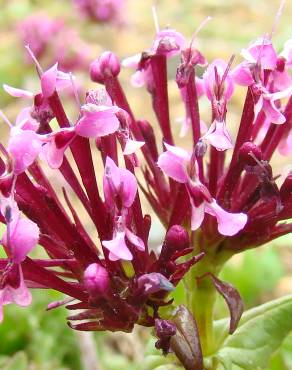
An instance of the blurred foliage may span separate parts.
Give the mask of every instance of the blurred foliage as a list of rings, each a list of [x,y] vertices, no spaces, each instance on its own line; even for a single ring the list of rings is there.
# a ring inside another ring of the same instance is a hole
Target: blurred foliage
[[[150,45],[155,32],[151,12],[152,0],[128,0],[125,26],[121,28],[89,22],[76,11],[70,0],[0,0],[0,85],[5,83],[33,90],[37,87],[34,68],[25,62],[25,53],[17,32],[17,26],[19,22],[35,12],[45,12],[54,18],[64,18],[65,24],[77,30],[80,36],[90,47],[92,60],[101,50],[112,49],[122,58],[145,49]],[[0,370],[22,370],[26,369],[41,370],[83,370],[80,338],[66,326],[66,312],[64,307],[47,312],[45,308],[50,301],[61,299],[59,294],[45,290],[33,292],[33,304],[28,308],[24,309],[14,306],[5,307],[5,320],[0,326]],[[170,0],[156,0],[159,22],[162,28],[168,24],[185,34],[189,39],[202,20],[208,16],[214,17],[201,31],[197,42],[201,51],[210,59],[217,57],[229,58],[232,53],[237,53],[252,40],[266,32],[270,32],[279,2],[274,0],[225,0],[224,2],[215,0],[172,0],[170,5]],[[222,273],[222,278],[234,284],[240,292],[247,307],[251,307],[272,298],[292,291],[292,267],[289,263],[291,242],[288,236],[260,250],[250,250],[240,256],[236,256],[227,264]],[[141,369],[139,356],[133,356],[129,350],[123,347],[126,342],[125,338],[110,334],[96,333],[95,338],[98,362],[100,370]],[[285,341],[270,363],[269,370],[292,370],[292,334]],[[274,39],[276,46],[280,49],[287,38],[291,37],[290,17],[292,12],[292,2],[288,0]],[[122,72],[122,81],[126,88],[130,101],[134,103],[136,113],[145,114],[145,93],[131,88],[128,82],[129,72]],[[0,91],[0,106],[13,121],[19,109],[19,103]],[[143,346],[149,335],[149,330],[144,330],[135,337],[128,347],[143,356]],[[175,303],[184,303],[185,287],[181,283],[174,293]],[[170,84],[170,97],[174,102],[172,110],[176,112],[181,110],[181,105]],[[224,302],[218,299],[219,316],[224,317],[227,313]],[[170,74],[174,74],[176,63],[172,63]],[[79,79],[86,75],[87,71],[79,71]],[[237,119],[236,107],[230,111]],[[154,235],[155,241],[160,240],[160,235]],[[48,61],[44,60],[42,65],[47,66]],[[157,226],[157,233],[161,232]],[[0,130],[2,136],[4,131]]]

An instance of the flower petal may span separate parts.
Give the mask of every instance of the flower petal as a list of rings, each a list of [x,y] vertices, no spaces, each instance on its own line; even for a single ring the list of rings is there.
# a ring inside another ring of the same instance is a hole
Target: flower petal
[[[127,227],[126,229],[126,236],[127,238],[138,250],[143,251],[145,250],[145,246],[143,240],[130,231]]]
[[[188,175],[186,169],[187,162],[181,157],[177,156],[171,152],[170,151],[166,151],[159,156],[157,164],[166,175],[171,178],[181,183],[186,183],[188,180]]]
[[[10,95],[14,97],[23,98],[29,98],[29,99],[33,98],[33,93],[29,91],[12,87],[12,86],[5,84],[3,84],[3,89]]]
[[[138,141],[130,139],[127,140],[124,150],[123,151],[124,156],[125,155],[129,155],[133,154],[145,144],[145,142],[143,141]]]
[[[118,232],[115,238],[111,240],[106,240],[102,241],[102,245],[111,252],[109,254],[109,258],[111,261],[124,260],[132,260],[133,258],[132,254],[128,248],[125,242],[125,232]]]
[[[77,123],[75,127],[75,131],[78,135],[89,138],[94,137],[92,138],[102,137],[113,133],[117,131],[119,127],[119,121],[115,115],[112,111],[111,107],[106,111],[84,112],[83,116]]]
[[[228,236],[232,236],[236,234],[243,229],[247,221],[247,215],[243,213],[230,213],[221,208],[216,202],[214,198],[211,203],[206,202],[206,208],[205,212],[211,215],[216,217],[218,224],[218,230],[220,234]]]
[[[201,225],[204,219],[205,209],[205,202],[202,202],[197,208],[194,204],[192,200],[191,201],[191,230],[197,230]]]
[[[48,97],[52,96],[56,89],[57,80],[58,68],[58,63],[54,65],[42,74],[41,79],[41,85],[42,93],[45,98],[50,98]]]
[[[218,151],[221,151],[233,148],[233,144],[232,144],[230,135],[226,129],[225,122],[223,121],[219,121],[215,120],[210,127],[208,131],[204,136],[205,139],[209,141],[211,145],[215,147]]]

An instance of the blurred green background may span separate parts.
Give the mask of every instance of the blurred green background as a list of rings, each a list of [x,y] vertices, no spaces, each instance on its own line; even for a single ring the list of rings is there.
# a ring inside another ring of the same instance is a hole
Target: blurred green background
[[[99,370],[142,369],[143,353],[150,331],[137,328],[133,334],[75,333],[66,326],[66,312],[63,307],[46,313],[45,308],[48,303],[61,298],[57,293],[46,291],[33,292],[33,305],[25,310],[11,305],[5,308],[5,320],[0,327],[0,369],[20,370],[24,369],[37,370],[65,369],[78,370]],[[52,41],[47,52],[39,59],[45,68],[55,62],[52,57],[55,42],[64,47],[73,69],[81,83],[88,87],[92,86],[87,75],[87,65],[103,50],[114,50],[121,59],[150,47],[155,31],[151,12],[152,0],[127,0],[122,16],[124,25],[96,22],[81,15],[70,0],[29,1],[25,0],[0,0],[0,84],[6,83],[36,91],[38,84],[34,68],[28,61],[19,32],[19,24],[34,14],[44,14],[53,19],[62,19],[64,26],[74,32],[79,41],[75,44],[68,39]],[[240,49],[256,38],[271,30],[279,2],[274,0],[227,0],[223,1],[209,0],[161,0],[155,2],[161,29],[168,25],[182,32],[189,40],[202,20],[208,16],[213,18],[198,35],[197,45],[209,61],[218,57],[227,59],[234,53],[239,54]],[[246,252],[241,256],[234,257],[223,271],[222,278],[232,283],[239,289],[247,308],[292,292],[292,255],[291,240],[286,236],[266,247]],[[149,109],[145,110],[145,99],[151,103],[144,91],[132,88],[129,83],[130,71],[123,71],[121,76],[123,84],[136,114],[153,120]],[[291,24],[292,2],[288,0],[273,39],[279,51],[285,41],[291,37]],[[269,370],[292,370],[292,336],[286,339],[280,351],[273,357]],[[11,98],[0,89],[0,107],[13,122],[23,103]],[[174,82],[170,82],[170,91],[172,118],[182,115],[183,109]],[[239,93],[230,109],[230,122],[237,120],[242,103]],[[152,235],[153,243],[161,241],[161,229],[158,224],[154,224]],[[86,50],[86,59],[81,67],[74,64],[80,50]],[[218,299],[218,311],[221,317],[228,314],[224,304]],[[5,141],[7,133],[6,126],[2,122],[0,130],[1,140]],[[183,285],[175,293],[176,303],[180,302]],[[170,76],[174,76],[177,60],[170,64]],[[279,169],[283,170],[282,158],[274,158]],[[203,116],[208,111],[209,107],[202,108]],[[174,131],[178,134],[180,126],[176,126]],[[286,166],[290,161],[286,159]]]

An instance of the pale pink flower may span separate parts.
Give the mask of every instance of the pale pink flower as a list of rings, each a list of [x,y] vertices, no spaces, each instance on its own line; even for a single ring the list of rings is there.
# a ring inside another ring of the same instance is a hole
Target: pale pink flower
[[[191,227],[193,231],[199,228],[203,222],[205,213],[211,214],[212,216],[216,217],[218,224],[218,230],[222,235],[231,236],[237,234],[242,229],[243,229],[247,221],[247,215],[243,213],[230,213],[223,210],[211,196],[208,190],[199,180],[197,176],[196,162],[193,160],[193,156],[183,149],[169,145],[165,143],[166,151],[159,156],[158,165],[164,172],[169,177],[181,183],[185,183],[189,194],[191,205],[192,214],[191,221]]]

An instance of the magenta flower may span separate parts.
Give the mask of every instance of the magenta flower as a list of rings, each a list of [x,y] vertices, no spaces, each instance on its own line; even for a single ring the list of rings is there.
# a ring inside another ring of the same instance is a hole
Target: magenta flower
[[[174,30],[159,31],[149,49],[130,60],[137,70],[138,83],[147,85],[160,134],[147,118],[137,120],[119,80],[121,67],[118,57],[111,52],[105,52],[90,65],[91,81],[104,85],[103,89],[93,88],[83,95],[77,94],[71,75],[61,72],[57,64],[44,72],[33,54],[40,80],[40,92],[35,94],[5,85],[5,90],[11,95],[29,100],[31,105],[17,114],[15,127],[1,114],[11,129],[7,149],[0,142],[0,222],[7,226],[2,242],[7,258],[0,258],[0,308],[11,301],[24,306],[30,302],[29,288],[53,289],[68,296],[62,301],[50,303],[49,310],[64,304],[71,313],[66,320],[72,329],[87,331],[132,331],[135,324],[154,328],[158,340],[155,345],[166,355],[171,350],[186,369],[204,369],[203,354],[217,352],[214,348],[206,349],[205,329],[211,325],[214,295],[217,291],[225,300],[230,312],[229,334],[235,332],[244,307],[236,289],[218,278],[223,263],[229,257],[242,251],[260,246],[292,231],[291,173],[285,177],[279,187],[270,162],[277,149],[286,155],[291,152],[292,88],[287,77],[290,66],[290,43],[285,46],[283,55],[277,55],[270,41],[257,41],[244,51],[245,61],[231,71],[233,56],[227,64],[218,58],[206,68],[206,59],[192,44],[188,48],[182,36]],[[190,152],[177,146],[172,127],[168,89],[168,59],[175,54],[182,54],[175,78],[185,109],[184,116],[192,134]],[[234,146],[226,127],[228,107],[237,83],[246,87],[246,94]],[[141,200],[141,192],[165,228],[159,248],[150,242],[151,216],[143,212],[144,204]],[[64,86],[71,86],[75,96],[74,102],[79,113],[77,118],[68,119],[61,95]],[[204,94],[210,102],[211,124],[206,133],[201,117],[199,97]],[[62,195],[47,176],[40,157],[62,178]],[[186,286],[184,300],[189,307],[177,305],[176,296],[168,293],[184,280]],[[27,257],[37,243],[43,251],[42,258]],[[72,195],[83,205],[86,215],[80,213],[71,200]],[[197,65],[205,69],[202,80],[196,76]],[[89,221],[96,231],[97,237],[84,226]],[[136,150],[142,150],[138,159]],[[192,267],[191,274],[184,278]]]
[[[159,156],[158,165],[165,173],[169,177],[181,183],[186,184],[187,190],[190,198],[192,214],[191,221],[191,229],[196,230],[200,227],[204,219],[204,214],[207,213],[216,217],[218,224],[218,231],[223,235],[227,235],[231,236],[237,234],[246,225],[247,219],[247,215],[243,213],[229,213],[223,210],[211,196],[208,190],[199,180],[197,172],[197,164],[194,158],[194,156],[182,149],[165,144],[167,150]]]
[[[0,323],[3,318],[3,306],[12,303],[22,306],[28,306],[31,302],[31,295],[25,283],[21,265],[27,255],[37,244],[39,237],[39,228],[35,223],[22,217],[15,203],[9,199],[1,198],[1,213],[6,220],[9,226],[6,230],[1,241],[7,254],[8,260],[3,273],[0,276]]]
[[[119,108],[115,106],[108,106],[98,105],[89,103],[81,107],[81,117],[76,124],[75,129],[76,134],[85,137],[89,138],[91,137],[95,138],[105,136],[113,133],[117,131],[119,127],[119,121],[116,116],[116,114],[119,110]]]
[[[11,135],[9,141],[7,149],[11,156],[13,160],[13,164],[14,172],[17,175],[25,171],[37,158],[40,152],[42,147],[42,143],[38,134],[31,130],[22,130],[17,127],[13,127],[11,131]]]
[[[258,39],[251,44],[248,48],[241,51],[241,54],[247,62],[255,65],[256,64],[260,63],[261,68],[269,70],[275,70],[277,63],[277,54],[274,48],[270,39],[265,37]]]
[[[73,0],[77,8],[83,15],[91,19],[91,20],[103,23],[107,22],[119,25],[123,24],[124,21],[122,15],[125,10],[125,0]]]

